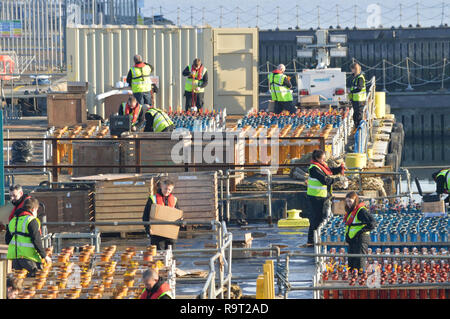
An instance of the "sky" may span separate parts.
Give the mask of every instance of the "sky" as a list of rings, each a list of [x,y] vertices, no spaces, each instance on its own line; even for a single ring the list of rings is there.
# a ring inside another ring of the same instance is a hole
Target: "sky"
[[[355,7],[356,9],[356,25],[361,28],[374,27],[380,25],[386,27],[416,25],[418,18],[420,26],[438,26],[441,22],[450,24],[450,0],[412,0],[390,1],[367,0],[349,1],[337,0],[295,1],[227,0],[226,2],[217,0],[202,1],[198,0],[183,1],[179,0],[144,0],[144,6],[142,10],[145,16],[150,16],[162,13],[166,19],[172,20],[175,24],[188,25],[197,25],[208,24],[214,27],[253,27],[257,26],[262,29],[273,29],[277,26],[281,29],[294,28],[298,25],[301,29],[308,28],[326,27],[339,25],[343,27],[355,27]]]

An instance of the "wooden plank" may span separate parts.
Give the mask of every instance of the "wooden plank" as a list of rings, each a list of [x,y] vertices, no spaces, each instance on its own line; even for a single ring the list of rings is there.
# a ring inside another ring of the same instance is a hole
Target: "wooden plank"
[[[107,194],[128,193],[148,193],[149,189],[150,189],[150,185],[145,185],[147,186],[140,186],[120,187],[108,187],[96,188],[96,194]]]
[[[102,193],[96,194],[96,200],[118,200],[123,199],[123,200],[144,199],[148,199],[150,192],[146,194],[144,193],[128,193],[122,194],[124,193],[108,194],[104,194]]]
[[[142,219],[143,211],[139,212],[119,213],[104,213],[96,214],[96,221],[98,221],[102,220],[102,221],[122,219],[125,220],[129,220],[142,221]]]
[[[132,200],[106,200],[108,201],[102,200],[96,200],[96,208],[101,207],[121,206],[141,206],[139,205],[145,206],[147,201],[147,199],[139,200],[136,199]]]
[[[126,232],[144,232],[145,230],[143,225],[135,225],[137,226],[131,225],[127,225],[129,226],[98,226],[98,228],[101,232],[106,233]]]
[[[139,212],[139,211],[143,212],[145,205],[141,205],[137,206],[126,206],[106,207],[95,207],[96,215],[99,213],[114,213],[133,212]]]

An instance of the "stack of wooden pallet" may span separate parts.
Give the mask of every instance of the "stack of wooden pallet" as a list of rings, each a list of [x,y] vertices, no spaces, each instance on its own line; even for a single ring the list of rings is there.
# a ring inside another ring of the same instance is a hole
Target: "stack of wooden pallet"
[[[175,185],[173,193],[178,199],[178,206],[183,212],[183,217],[185,221],[209,222],[218,219],[218,185],[217,172],[214,172],[179,173],[174,173],[168,174],[168,178],[174,181]]]

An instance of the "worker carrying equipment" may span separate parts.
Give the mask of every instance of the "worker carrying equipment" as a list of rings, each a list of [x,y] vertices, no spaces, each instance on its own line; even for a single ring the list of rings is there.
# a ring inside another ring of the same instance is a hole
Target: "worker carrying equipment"
[[[143,272],[143,282],[145,287],[141,294],[140,299],[172,299],[171,292],[170,294],[171,289],[169,284],[160,278],[158,272],[154,269],[150,268]]]
[[[353,115],[353,119],[355,128],[359,126],[361,120],[363,120],[363,114],[366,98],[366,82],[363,73],[362,75],[361,66],[356,62],[350,65],[351,72],[353,73],[353,77],[351,81],[350,92],[348,95],[349,99],[352,103],[353,111],[354,111]]]
[[[329,168],[325,160],[327,156],[323,150],[313,150],[312,159],[309,169],[309,177],[307,183],[307,196],[310,206],[310,212],[308,217],[310,221],[310,225],[308,233],[308,241],[305,247],[313,246],[314,242],[313,236],[314,232],[326,217],[327,212],[324,208],[327,201],[331,201],[332,191],[332,184],[339,182],[343,182],[347,179],[343,176],[345,168],[343,163],[341,166],[334,168]],[[341,174],[341,176],[335,177],[331,176],[337,174]]]
[[[208,75],[207,68],[204,66],[199,58],[195,58],[192,65],[188,65],[183,71],[183,76],[187,77],[185,84],[185,95],[186,99],[185,110],[188,111],[194,109],[194,110],[203,108],[204,102],[204,94],[205,88],[208,84]]]
[[[437,195],[450,194],[450,169],[443,169],[439,171],[432,174],[432,177],[436,184],[436,193]],[[448,197],[444,200],[449,203],[450,196],[446,196]]]
[[[170,118],[164,111],[154,107],[148,105],[144,105],[144,107],[149,107],[145,114],[145,119],[146,123],[144,128],[144,132],[168,132],[173,131],[174,127],[174,123]]]
[[[346,215],[344,216],[345,228],[345,235],[346,241],[349,245],[348,252],[350,254],[368,254],[368,246],[370,239],[369,234],[371,230],[375,229],[376,225],[376,221],[365,206],[364,202],[361,202],[359,196],[354,192],[349,192],[346,196],[346,203],[345,207]],[[365,258],[361,257],[349,257],[348,260],[349,267],[352,269],[365,269]]]
[[[121,115],[129,115],[131,122],[132,130],[135,131],[141,128],[144,124],[145,119],[144,114],[145,113],[144,109],[141,104],[138,103],[136,97],[132,96],[131,95],[128,99],[127,103],[125,103],[125,102],[120,105],[118,114]]]
[[[292,89],[292,85],[289,77],[284,74],[285,70],[285,66],[281,63],[273,72],[268,75],[268,81],[272,99],[275,103],[274,114],[280,114],[283,110],[287,110],[291,113],[296,113],[296,109],[293,103]]]
[[[151,205],[155,204],[172,207],[173,208],[178,208],[177,198],[172,194],[174,187],[174,182],[170,180],[165,180],[160,181],[160,186],[156,194],[157,195],[150,196],[148,200],[144,209],[142,220],[145,221],[149,221],[150,217]],[[174,240],[160,236],[152,235],[150,233],[150,228],[148,224],[144,226],[147,237],[150,237],[151,245],[156,245],[158,249],[163,250],[167,250],[170,244],[174,249]]]
[[[41,269],[41,262],[43,258],[47,262],[51,262],[51,260],[47,255],[42,245],[40,229],[40,223],[37,217],[37,213],[39,206],[38,200],[34,198],[30,198],[25,200],[22,208],[17,210],[8,225],[5,237],[5,241],[8,245],[7,259],[13,260],[12,267],[17,270],[26,269],[29,273],[28,275],[33,277],[38,269]]]
[[[135,55],[134,58],[135,65],[131,67],[127,75],[127,82],[131,88],[133,93],[137,100],[140,105],[148,104],[150,105],[154,105],[153,100],[153,94],[158,92],[158,89],[155,84],[152,84],[151,78],[151,74],[153,71],[153,66],[149,64],[142,61],[142,57],[139,55]]]

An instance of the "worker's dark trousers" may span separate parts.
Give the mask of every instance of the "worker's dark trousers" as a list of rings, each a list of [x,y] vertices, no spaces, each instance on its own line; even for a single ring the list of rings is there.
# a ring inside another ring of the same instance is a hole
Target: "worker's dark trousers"
[[[354,127],[356,128],[358,127],[360,122],[363,118],[364,104],[364,102],[362,102],[352,101],[352,105],[354,113],[353,114]]]
[[[308,239],[307,243],[314,244],[314,232],[326,217],[326,213],[324,212],[323,208],[326,198],[315,197],[311,196],[307,196],[310,205],[309,210],[309,214],[308,219],[309,217],[310,226],[308,232]]]
[[[285,110],[290,112],[291,113],[296,113],[296,107],[294,106],[292,101],[275,101],[274,112],[275,114],[279,114],[283,111]]]
[[[351,254],[368,254],[368,248],[370,240],[370,236],[367,234],[360,234],[362,235],[357,235],[352,239],[349,240],[348,253]],[[361,269],[359,268],[365,269],[366,262],[366,258],[350,257],[348,259],[348,266],[352,269]]]
[[[19,270],[24,269],[28,270],[28,277],[35,277],[36,271],[40,269],[41,269],[41,263],[37,263],[31,260],[23,258],[19,258],[21,259],[13,259],[12,262],[12,268],[16,270]]]
[[[151,93],[149,92],[141,92],[137,93],[133,93],[134,97],[136,98],[138,103],[141,105],[147,104],[151,106],[152,106],[152,100]]]
[[[153,235],[151,235],[151,245],[156,245],[158,250],[164,250],[168,249],[168,246],[171,245],[173,250],[174,248],[175,250],[175,244],[174,240],[167,238],[159,236]]]
[[[204,93],[194,93],[194,99],[192,96],[192,92],[185,91],[186,102],[185,106],[185,110],[188,111],[189,111],[192,106],[194,105],[199,109],[203,108],[204,104]]]

